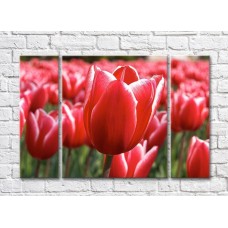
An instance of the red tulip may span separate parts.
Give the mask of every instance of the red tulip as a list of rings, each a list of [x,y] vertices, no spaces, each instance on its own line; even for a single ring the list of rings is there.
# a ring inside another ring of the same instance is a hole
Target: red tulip
[[[78,147],[86,143],[86,138],[87,140],[83,119],[83,105],[80,103],[75,104],[71,109],[65,104],[64,103],[62,107],[63,111],[63,116],[62,120],[63,126],[63,145],[66,147],[71,148]]]
[[[84,110],[84,121],[87,134],[95,148],[102,153],[112,155],[119,154],[130,150],[136,146],[141,140],[147,127],[149,121],[154,115],[158,107],[161,97],[164,84],[164,80],[162,76],[155,76],[150,79],[140,79],[135,69],[130,66],[119,67],[111,74],[93,65],[88,73],[87,80],[85,103]]]
[[[76,73],[74,75],[70,74],[69,75],[65,72],[64,71],[62,77],[63,93],[63,97],[66,99],[74,99],[80,91],[84,88],[85,84],[85,77],[80,74]]]
[[[20,111],[20,136],[21,136],[23,131],[24,125],[26,121],[28,113],[29,108],[28,103],[26,97],[22,97],[24,98],[21,98],[19,103]]]
[[[209,111],[207,107],[206,106],[206,98],[204,97],[191,97],[178,91],[172,94],[172,99],[171,104],[172,102],[171,111],[171,126],[173,131],[178,132],[184,130],[194,131],[201,127],[201,126],[204,122],[208,116]]]
[[[58,105],[58,84],[54,83],[50,83],[44,86],[47,90],[49,104],[50,103],[54,105]]]
[[[27,148],[31,156],[37,159],[43,160],[48,159],[54,155],[57,152],[58,148],[58,120],[54,118],[41,109],[37,109],[35,113],[30,112],[28,116],[27,122],[26,137],[26,142]]]
[[[160,148],[164,142],[166,138],[167,134],[167,112],[165,111],[160,111],[162,112],[157,112],[155,116],[154,114],[154,118],[151,119],[145,134],[144,139],[145,140],[147,140],[147,150],[148,150],[154,146],[158,146],[158,148]]]
[[[139,144],[131,150],[131,151],[113,156],[109,177],[116,178],[145,178],[148,176],[152,166],[157,156],[158,151],[158,147],[156,146],[154,147],[146,153],[146,148],[140,144]]]
[[[204,141],[195,136],[193,136],[191,140],[188,152],[187,161],[187,173],[188,177],[193,178],[208,178],[209,176],[209,142],[208,140]]]
[[[45,106],[48,100],[48,92],[46,88],[42,86],[40,86],[38,87],[31,92],[31,98],[30,111],[35,112],[37,109],[42,108]]]

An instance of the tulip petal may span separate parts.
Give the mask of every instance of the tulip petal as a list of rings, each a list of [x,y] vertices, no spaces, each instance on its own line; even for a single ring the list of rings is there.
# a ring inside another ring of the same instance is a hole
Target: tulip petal
[[[26,142],[27,148],[31,155],[37,158],[37,155],[39,152],[36,147],[37,143],[37,141],[39,133],[39,129],[38,124],[36,120],[35,115],[31,112],[29,112],[27,121],[26,126]]]
[[[85,103],[84,112],[84,120],[85,128],[89,137],[90,137],[90,130],[89,132],[90,126],[90,121],[91,113],[93,108],[105,91],[110,82],[116,80],[116,78],[111,74],[105,71],[102,71],[98,68],[92,65],[87,76],[86,87]]]
[[[124,82],[117,80],[110,83],[106,91],[102,96],[96,106],[94,107],[91,118],[91,134],[90,136],[93,143],[99,151],[103,153],[112,155],[121,153],[125,152],[135,130],[136,122],[136,108],[137,102],[132,92],[128,86]]]
[[[128,146],[128,150],[132,149],[135,146],[139,143],[142,138],[147,127],[149,121],[151,117],[152,107],[152,103],[154,98],[155,92],[154,83],[153,85],[152,80],[144,79],[142,79],[138,81],[131,84],[130,83],[130,87],[132,90],[138,103],[136,109],[137,107],[137,125],[132,138],[131,141]]]
[[[198,107],[194,99],[195,98],[189,98],[189,100],[182,105],[180,112],[180,121],[181,127],[185,130],[190,130],[188,129],[195,130],[196,130],[198,124],[197,124],[200,119],[200,115]]]
[[[58,148],[58,124],[56,123],[52,129],[51,128],[49,132],[46,136],[43,142],[43,151],[39,152],[42,153],[42,159],[48,159],[54,155],[57,152]]]
[[[140,144],[137,145],[129,152],[128,159],[129,157],[128,162],[128,170],[126,178],[127,177],[133,177],[133,175],[135,171],[135,169],[138,163],[143,159],[144,153],[144,149],[142,145]]]
[[[110,172],[109,177],[112,178],[125,178],[126,176],[128,167],[127,164],[124,154],[124,153],[121,154],[113,156]]]
[[[40,87],[38,88],[34,91],[32,92],[33,96],[32,94],[32,99],[30,109],[31,111],[35,111],[36,109],[43,108],[47,102],[48,100],[48,96],[47,91],[44,87]]]
[[[199,139],[197,137],[193,136],[191,140],[188,152],[187,163],[187,171],[188,177],[193,178],[208,178],[209,176],[209,143]]]
[[[146,178],[149,174],[151,168],[157,156],[158,152],[158,147],[156,146],[151,149],[151,150],[147,152],[143,159],[140,161],[136,167],[134,174],[134,178]]]
[[[148,147],[146,148],[150,148],[149,149],[153,147],[154,146],[158,146],[160,148],[164,142],[167,136],[167,122],[165,122],[161,124],[160,125],[151,135],[148,140]]]
[[[118,67],[117,67],[115,71],[114,70],[113,74],[116,78],[117,79],[124,81],[125,83],[129,85],[130,84],[134,82],[139,80],[139,77],[137,72],[134,67],[128,66],[120,66]]]
[[[157,110],[160,104],[165,83],[165,81],[163,77],[159,75],[155,75],[157,76],[153,76],[154,83],[156,80],[156,87],[155,85],[156,91],[155,89],[155,94],[152,107],[152,112],[151,117],[152,119]]]

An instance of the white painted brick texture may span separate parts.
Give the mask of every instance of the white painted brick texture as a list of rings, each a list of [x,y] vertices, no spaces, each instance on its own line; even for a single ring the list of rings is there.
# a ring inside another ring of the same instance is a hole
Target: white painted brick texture
[[[54,31],[46,32],[30,32],[17,31],[13,32],[0,33],[0,195],[228,195],[228,189],[228,71],[228,32],[196,32],[192,31],[180,32],[133,32],[107,32],[103,31],[97,32],[73,32],[69,31],[63,32]],[[18,108],[19,98],[19,59],[21,55],[58,55],[59,53],[70,55],[165,55],[169,54],[174,55],[210,55],[211,59],[211,145],[211,178],[207,180],[177,179],[148,179],[138,180],[120,179],[112,180],[92,179],[76,180],[52,179],[48,180],[20,179],[19,158],[19,112]]]

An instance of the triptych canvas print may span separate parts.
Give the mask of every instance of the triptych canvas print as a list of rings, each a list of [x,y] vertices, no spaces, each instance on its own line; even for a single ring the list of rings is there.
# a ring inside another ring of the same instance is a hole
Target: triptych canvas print
[[[20,168],[21,178],[94,178],[168,178],[168,148],[171,148],[171,174],[173,178],[208,178],[210,173],[209,166],[210,157],[209,146],[210,127],[209,122],[209,58],[203,57],[172,57],[169,67],[167,57],[137,56],[62,56],[62,68],[59,70],[58,57],[44,56],[22,56],[20,64]],[[62,172],[60,176],[59,167],[61,162]],[[172,129],[170,135],[168,129]]]

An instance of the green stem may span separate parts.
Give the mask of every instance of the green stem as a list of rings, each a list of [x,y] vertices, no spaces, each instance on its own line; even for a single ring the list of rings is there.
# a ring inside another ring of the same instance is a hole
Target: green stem
[[[45,174],[46,179],[49,175],[50,167],[51,163],[51,159],[48,159],[46,163]]]
[[[111,165],[113,157],[112,155],[106,155],[106,157],[103,170],[103,177],[104,177],[108,178],[109,176]]]
[[[183,168],[183,161],[185,150],[184,151],[185,144],[185,140],[186,132],[183,132],[181,140],[180,151],[180,153],[178,165],[176,176],[176,177],[180,177],[181,173],[181,169]]]
[[[39,177],[39,173],[41,162],[42,161],[38,160],[37,161],[35,172],[34,177],[37,178]]]
[[[66,164],[65,173],[65,177],[68,177],[69,175],[70,170],[71,156],[71,148],[69,148],[68,151]]]
[[[89,168],[91,160],[91,159],[93,152],[93,148],[90,148],[89,151],[88,156],[87,156],[85,164],[84,177],[87,177],[88,175]]]

